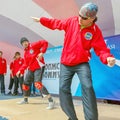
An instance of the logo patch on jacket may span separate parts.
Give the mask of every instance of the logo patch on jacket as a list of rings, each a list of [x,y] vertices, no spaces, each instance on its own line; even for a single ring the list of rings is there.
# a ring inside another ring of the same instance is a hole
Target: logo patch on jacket
[[[87,40],[91,40],[93,36],[94,35],[90,32],[86,32],[85,35],[85,39]]]
[[[34,52],[35,51],[31,49],[30,52],[30,54],[33,54]]]

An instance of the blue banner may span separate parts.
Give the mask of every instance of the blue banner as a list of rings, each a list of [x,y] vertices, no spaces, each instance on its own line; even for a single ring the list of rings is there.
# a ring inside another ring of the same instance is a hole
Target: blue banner
[[[120,44],[119,39],[120,41],[120,35],[116,35],[118,36],[109,37],[105,38],[105,41],[108,47],[109,48],[110,48],[112,54],[115,56],[116,60],[116,65],[113,67],[109,67],[101,63],[98,56],[97,57],[93,50],[91,50],[92,58],[89,62],[91,67],[93,84],[97,98],[115,100],[120,100]],[[45,70],[43,82],[50,92],[54,94],[59,94],[59,83],[60,65],[60,59],[62,48],[62,46],[57,46],[59,47],[49,48],[47,51],[47,52],[44,57],[45,57],[46,65],[46,70]],[[81,85],[77,75],[75,75],[72,82],[72,86],[71,87],[73,96],[81,96]]]

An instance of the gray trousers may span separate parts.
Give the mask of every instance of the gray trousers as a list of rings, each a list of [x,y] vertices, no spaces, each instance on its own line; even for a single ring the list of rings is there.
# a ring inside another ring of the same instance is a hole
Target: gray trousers
[[[82,94],[83,109],[84,109],[85,120],[98,120],[98,112],[97,108],[96,99],[92,84],[91,73],[89,63],[84,63],[74,66],[66,66],[62,64],[61,63],[60,70],[60,84],[59,88],[60,100],[60,104],[62,109],[66,114],[68,116],[69,120],[78,120],[74,107],[72,99],[71,91],[71,87],[72,79],[75,73],[77,73],[78,76],[81,84]]]
[[[36,82],[42,82],[42,78],[44,71],[45,67],[43,67],[41,68],[34,71],[34,72],[29,70],[27,71],[24,82],[24,85],[29,86],[29,89],[33,82],[35,83]],[[49,93],[45,86],[43,86],[41,90],[40,89],[41,94],[46,95],[50,94]],[[26,96],[30,96],[31,90],[30,92],[30,88],[28,91],[23,91],[23,95]]]

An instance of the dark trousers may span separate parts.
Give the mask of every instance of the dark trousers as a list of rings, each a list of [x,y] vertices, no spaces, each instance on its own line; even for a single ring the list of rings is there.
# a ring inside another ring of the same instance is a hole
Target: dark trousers
[[[5,94],[5,84],[4,79],[4,75],[0,74],[0,92]]]
[[[21,91],[23,94],[22,85],[24,80],[24,76],[20,77],[14,76],[14,94],[17,94],[18,93],[19,83],[20,85]]]
[[[8,89],[11,90],[12,90],[13,85],[14,81],[14,77],[13,79],[10,75],[10,80]]]
[[[78,120],[76,114],[73,103],[72,99],[71,88],[72,79],[76,72],[76,74],[77,74],[81,84],[82,94],[83,107],[85,118],[85,120],[98,120],[98,113],[97,108],[96,99],[93,87],[92,85],[91,72],[90,68],[89,63],[84,63],[74,66],[66,66],[62,64],[61,63],[60,72],[60,83],[59,87],[60,87],[59,93],[60,97],[60,104],[62,108],[62,109],[66,114],[69,118],[69,120]]]
[[[24,81],[24,85],[29,86],[29,89],[33,82],[35,83],[36,82],[42,82],[42,78],[44,71],[45,67],[43,67],[41,68],[34,71],[34,72],[29,70],[27,71],[26,76]],[[48,95],[49,93],[45,86],[44,85],[40,91],[42,94],[43,95]],[[26,91],[24,91],[24,96],[30,96],[30,89]]]

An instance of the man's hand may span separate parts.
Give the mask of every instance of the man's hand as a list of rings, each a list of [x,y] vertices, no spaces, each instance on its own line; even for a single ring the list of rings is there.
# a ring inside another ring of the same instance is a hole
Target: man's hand
[[[40,18],[34,17],[30,17],[34,20],[32,21],[39,22],[40,20]]]
[[[16,74],[17,77],[22,77],[24,75],[20,73],[20,72],[19,70]]]
[[[43,56],[43,53],[39,53],[37,57],[39,59],[37,60],[41,60]]]
[[[106,64],[110,67],[113,67],[114,66],[116,61],[115,62],[115,58],[111,57],[108,57],[107,60],[108,64]]]
[[[16,74],[17,78],[18,77],[20,76],[20,72],[19,70]]]

